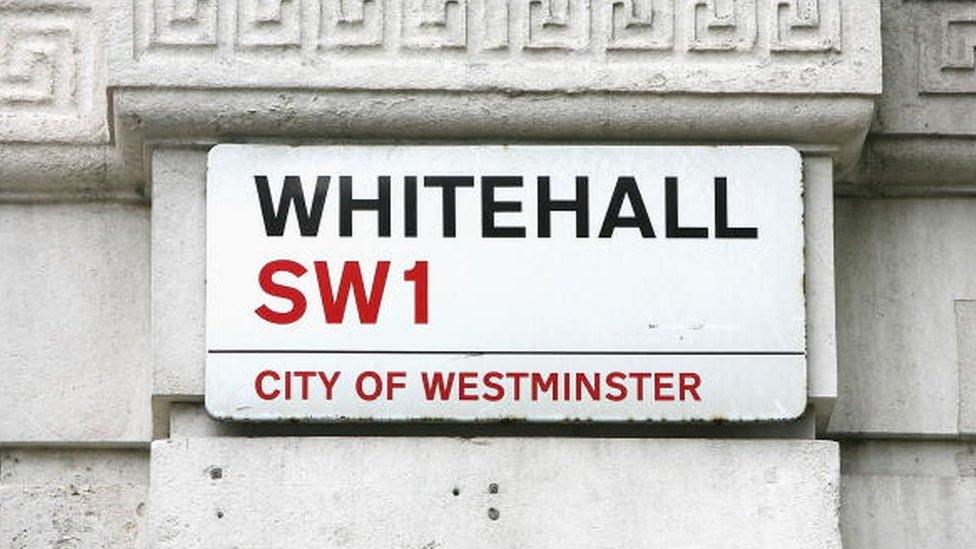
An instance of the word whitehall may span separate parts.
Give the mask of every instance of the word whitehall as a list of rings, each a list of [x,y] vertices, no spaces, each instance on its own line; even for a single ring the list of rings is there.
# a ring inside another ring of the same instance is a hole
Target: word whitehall
[[[642,185],[659,184],[655,182],[639,182],[635,176],[619,175],[613,185],[600,185],[599,190],[610,195],[599,202],[591,198],[590,177],[581,174],[559,186],[560,196],[553,197],[555,184],[546,174],[535,177],[532,201],[528,203],[518,194],[532,184],[521,176],[493,175],[404,176],[395,189],[391,176],[378,176],[374,185],[354,185],[352,176],[339,175],[338,236],[353,237],[356,231],[355,214],[375,216],[377,237],[391,237],[393,233],[394,190],[400,199],[396,205],[400,225],[397,232],[405,237],[417,237],[420,216],[438,215],[440,222],[440,235],[447,239],[457,237],[459,224],[459,201],[473,199],[480,205],[480,236],[484,238],[526,238],[529,232],[526,222],[511,219],[518,213],[535,220],[534,236],[545,239],[552,236],[554,219],[558,214],[571,222],[576,238],[589,238],[595,229],[597,238],[610,238],[624,230],[637,231],[642,238],[707,239],[758,239],[758,228],[751,226],[731,226],[729,218],[729,183],[726,177],[717,176],[711,183],[711,226],[683,224],[679,218],[682,184],[676,176],[663,179],[663,234],[660,219],[652,220]],[[290,213],[294,209],[300,235],[312,237],[319,235],[333,177],[328,175],[317,175],[314,184],[295,175],[285,176],[276,200],[267,175],[255,175],[254,179],[267,237],[279,237],[285,234]],[[422,193],[440,193],[437,213],[421,211]],[[591,227],[591,216],[597,216],[598,226]],[[710,206],[696,203],[695,207]]]

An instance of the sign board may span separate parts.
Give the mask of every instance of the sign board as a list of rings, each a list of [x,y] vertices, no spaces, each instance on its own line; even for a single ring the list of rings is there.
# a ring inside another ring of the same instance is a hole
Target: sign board
[[[789,419],[801,415],[806,403],[805,321],[801,160],[796,150],[783,147],[502,146],[311,146],[220,145],[210,150],[207,180],[207,312],[206,409],[223,419],[331,421],[365,419],[680,421]]]

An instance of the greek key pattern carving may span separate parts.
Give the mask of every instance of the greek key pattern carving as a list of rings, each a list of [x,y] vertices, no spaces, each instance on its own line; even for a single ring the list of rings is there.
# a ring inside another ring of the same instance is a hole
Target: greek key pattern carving
[[[152,6],[150,22],[151,27],[149,41],[150,47],[198,47],[217,46],[217,16],[218,0],[152,0]]]
[[[611,0],[606,3],[608,13],[607,46],[608,50],[665,50],[672,49],[674,42],[674,3],[670,0]]]
[[[756,38],[756,10],[753,0],[693,0],[691,13],[689,49],[693,51],[723,51],[752,49]]]
[[[920,93],[953,94],[957,93],[968,94],[976,93],[976,3],[954,4],[937,17],[932,17],[919,28],[919,88]]]
[[[383,39],[383,17],[382,6],[379,0],[337,0],[320,4],[318,42],[319,49],[332,47],[347,48],[367,48],[381,46]]]
[[[238,30],[239,44],[243,47],[301,47],[301,23],[300,0],[241,0],[238,4]]]
[[[34,9],[5,5],[0,7],[0,113],[33,112],[66,115],[75,114],[90,107],[94,59],[93,46],[87,36],[90,14],[87,9],[76,8],[54,9]]]
[[[525,48],[530,49],[557,49],[580,50],[587,46],[589,39],[589,0],[528,0],[529,8],[528,15],[525,21]]]
[[[425,48],[465,48],[467,43],[467,2],[463,0],[403,0],[403,33],[404,42],[408,47]]]
[[[300,50],[307,55],[345,49],[481,52],[502,51],[523,52],[568,51],[599,54],[620,51],[740,52],[758,54],[789,52],[822,54],[841,52],[841,0],[135,0],[135,55],[170,48],[211,49],[227,52],[273,48]]]
[[[771,50],[775,52],[797,52],[840,51],[841,30],[839,0],[776,0],[776,15],[770,19]]]
[[[942,42],[941,69],[946,70],[959,70],[971,72],[976,71],[976,14],[973,17],[946,21],[944,36]]]

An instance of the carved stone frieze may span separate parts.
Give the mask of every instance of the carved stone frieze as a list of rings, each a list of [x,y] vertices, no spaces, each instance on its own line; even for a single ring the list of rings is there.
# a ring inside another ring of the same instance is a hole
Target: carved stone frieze
[[[0,141],[49,141],[98,142],[107,139],[101,15],[86,3],[52,4],[37,2],[0,2]]]
[[[107,148],[84,152],[91,181],[102,181],[101,173],[143,179],[148,146],[163,139],[202,143],[260,135],[273,139],[334,138],[553,139],[761,142],[789,143],[829,153],[848,162],[857,155],[871,112],[871,102],[881,91],[880,14],[876,0],[127,0],[0,0],[0,144],[9,152],[29,143]],[[973,28],[958,16],[939,55],[947,60],[927,83],[933,89],[965,79]],[[0,174],[25,174],[4,155]]]
[[[749,50],[754,47],[756,38],[756,24],[757,12],[754,0],[695,0],[691,3],[689,15],[689,50],[694,51],[718,51]]]
[[[770,19],[771,49],[776,52],[796,52],[841,51],[841,23],[840,0],[777,0],[776,5],[777,9],[776,16]]]
[[[238,45],[243,48],[265,47],[278,48],[301,47],[301,0],[241,0],[238,4]]]
[[[381,2],[374,0],[337,0],[337,1],[320,3],[318,31],[315,35],[318,49],[341,48],[358,48],[362,47],[375,48],[382,45],[383,37],[383,14]]]
[[[605,3],[607,27],[606,34],[608,50],[671,50],[674,46],[674,2],[670,0],[616,0]]]
[[[880,93],[880,60],[877,54],[877,9],[870,0],[134,0],[115,22],[110,61],[114,85],[230,86],[383,89],[451,89],[592,90],[715,93],[851,93],[868,95]]]

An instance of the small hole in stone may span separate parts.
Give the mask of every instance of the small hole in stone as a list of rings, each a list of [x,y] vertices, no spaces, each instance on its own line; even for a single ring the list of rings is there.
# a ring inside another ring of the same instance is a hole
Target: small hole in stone
[[[499,490],[499,487],[497,483],[490,483],[488,487],[488,492],[491,494],[497,494]]]
[[[210,478],[214,480],[221,479],[222,477],[222,469],[218,467],[212,467],[209,472]]]
[[[455,496],[459,496],[460,492],[460,489],[456,487],[452,489],[452,494]]]
[[[500,515],[499,511],[497,509],[493,508],[489,508],[488,511],[488,517],[492,520],[498,520]]]
[[[219,510],[216,513],[217,518],[220,519],[224,517],[224,515],[223,511]]]

